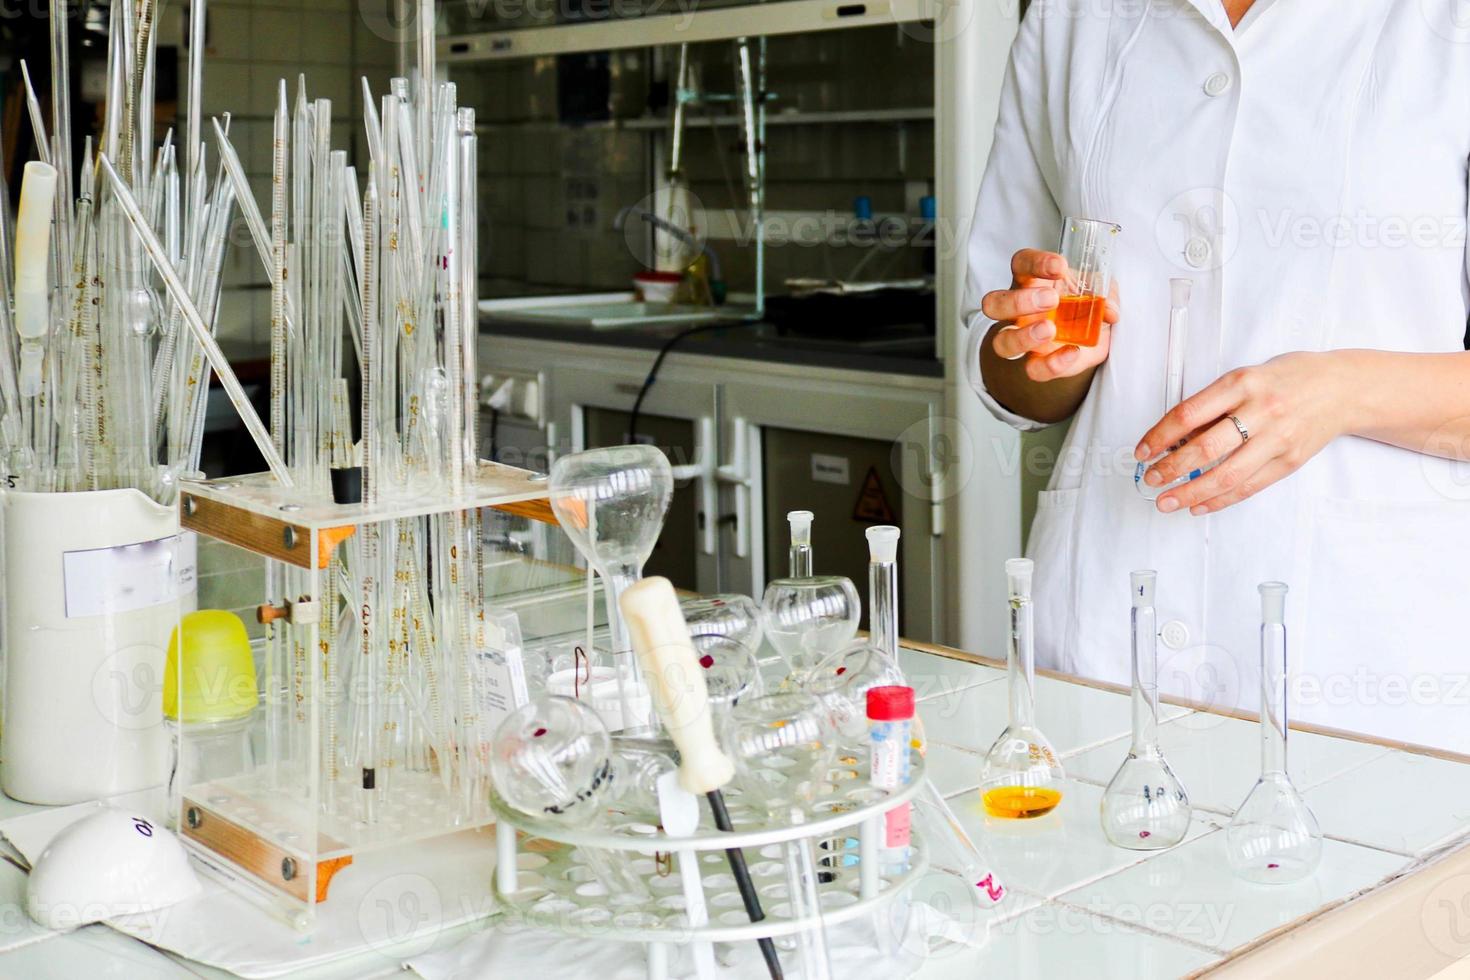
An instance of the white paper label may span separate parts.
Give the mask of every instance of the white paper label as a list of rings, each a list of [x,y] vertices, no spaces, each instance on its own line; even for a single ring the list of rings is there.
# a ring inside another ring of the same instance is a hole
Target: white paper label
[[[479,682],[479,699],[482,737],[488,739],[505,717],[530,700],[525,676],[521,647],[514,646],[503,649],[488,648],[480,650],[474,660]]]
[[[107,548],[67,552],[62,556],[67,618],[82,618],[108,614],[114,615],[170,603],[197,588],[197,543],[193,532],[150,541]]]
[[[811,477],[813,481],[847,486],[850,482],[850,471],[849,460],[845,457],[826,454],[811,454]]]

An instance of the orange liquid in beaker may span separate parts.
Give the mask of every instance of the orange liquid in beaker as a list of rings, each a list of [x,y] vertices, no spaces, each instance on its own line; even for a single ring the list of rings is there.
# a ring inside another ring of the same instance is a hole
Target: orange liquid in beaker
[[[987,814],[993,817],[1011,819],[1024,819],[1042,816],[1048,813],[1058,805],[1062,795],[1060,791],[1045,788],[1018,786],[1002,786],[985,792],[981,798]]]
[[[1061,298],[1057,309],[1048,314],[1048,318],[1056,325],[1055,343],[1090,347],[1098,345],[1106,302],[1105,297],[1094,295],[1068,295]]]

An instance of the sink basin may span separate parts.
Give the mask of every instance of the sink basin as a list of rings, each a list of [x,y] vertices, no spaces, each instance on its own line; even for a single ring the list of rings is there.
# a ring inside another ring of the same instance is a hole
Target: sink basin
[[[644,302],[630,299],[610,301],[591,297],[562,297],[553,302],[540,298],[523,302],[502,300],[480,302],[480,311],[493,318],[523,322],[534,321],[608,329],[661,324],[727,321],[735,322],[745,318],[746,311],[704,306]]]

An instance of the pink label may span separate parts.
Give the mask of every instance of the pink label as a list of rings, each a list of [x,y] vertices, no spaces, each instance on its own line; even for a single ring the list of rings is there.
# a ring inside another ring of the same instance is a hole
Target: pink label
[[[907,847],[910,843],[911,827],[911,804],[905,803],[885,813],[885,846],[891,848]]]

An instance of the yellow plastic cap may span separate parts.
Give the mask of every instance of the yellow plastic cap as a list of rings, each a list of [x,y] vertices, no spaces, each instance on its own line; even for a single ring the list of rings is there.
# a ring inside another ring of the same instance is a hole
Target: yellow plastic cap
[[[186,724],[231,721],[251,714],[258,702],[255,668],[246,627],[240,617],[231,612],[219,610],[201,610],[184,615],[181,625],[183,632],[183,708],[180,714],[178,642],[179,629],[175,629],[168,648],[163,687],[163,710],[166,717]]]

